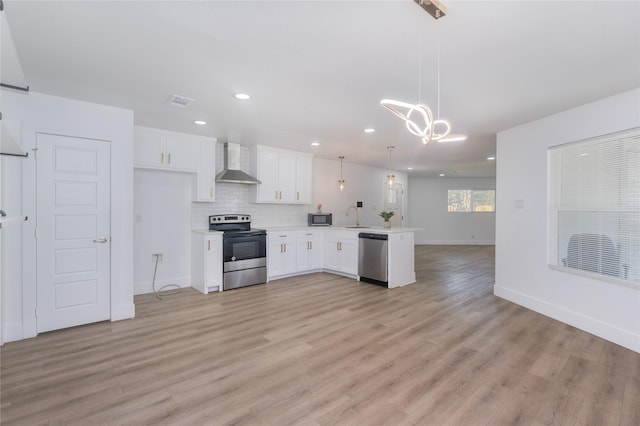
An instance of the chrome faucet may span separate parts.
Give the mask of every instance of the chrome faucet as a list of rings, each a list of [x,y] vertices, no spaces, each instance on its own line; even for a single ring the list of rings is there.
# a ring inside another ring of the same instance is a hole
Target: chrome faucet
[[[352,206],[349,206],[346,212],[347,217],[348,216],[351,209],[354,209],[356,214],[356,221],[355,226],[358,227],[360,226],[359,217],[359,212],[358,208],[354,205],[350,205]]]

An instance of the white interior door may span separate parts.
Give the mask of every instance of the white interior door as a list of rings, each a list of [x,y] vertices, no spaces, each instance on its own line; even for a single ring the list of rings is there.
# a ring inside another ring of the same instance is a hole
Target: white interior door
[[[110,319],[110,144],[105,141],[39,133],[36,141],[37,151],[37,228],[36,232],[37,250],[37,331],[42,332]]]
[[[402,210],[403,200],[403,184],[394,184],[390,187],[386,182],[384,185],[384,211],[392,211],[396,214],[390,220],[392,227],[401,227],[403,224],[403,214]]]

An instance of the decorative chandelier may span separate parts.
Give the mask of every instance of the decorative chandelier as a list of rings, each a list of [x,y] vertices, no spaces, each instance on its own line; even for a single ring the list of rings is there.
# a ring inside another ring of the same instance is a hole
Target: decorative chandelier
[[[448,136],[451,130],[448,121],[439,119],[434,121],[431,109],[425,104],[419,103],[415,105],[400,101],[388,99],[381,99],[380,104],[405,121],[405,125],[410,133],[421,138],[425,145],[432,140],[437,141]],[[436,126],[444,127],[439,133],[435,131]],[[412,118],[414,111],[418,117],[419,122]]]
[[[382,99],[379,103],[404,121],[407,129],[410,133],[421,138],[424,145],[432,141],[448,142],[452,141],[465,140],[467,136],[461,135],[450,135],[451,127],[448,121],[439,118],[440,100],[440,47],[438,41],[437,60],[437,84],[438,118],[434,120],[433,114],[430,108],[419,100],[417,104],[413,104],[397,100],[389,99]],[[440,2],[435,0],[413,0],[436,19],[440,18],[446,14],[446,10]],[[419,45],[418,51],[419,55],[418,76],[418,97],[420,97],[421,87],[421,45]],[[422,38],[418,37],[419,42]]]

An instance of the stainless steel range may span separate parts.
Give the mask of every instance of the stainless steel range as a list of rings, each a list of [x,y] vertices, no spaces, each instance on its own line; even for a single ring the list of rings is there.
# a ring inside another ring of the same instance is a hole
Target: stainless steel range
[[[266,238],[266,230],[251,229],[251,215],[214,215],[209,217],[209,230],[223,231],[223,289],[228,290],[258,284],[265,283],[267,279]]]

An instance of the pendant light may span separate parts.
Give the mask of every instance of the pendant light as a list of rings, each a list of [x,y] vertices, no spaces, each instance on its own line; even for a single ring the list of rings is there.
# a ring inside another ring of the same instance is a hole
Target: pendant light
[[[340,179],[338,180],[339,186],[340,191],[342,192],[344,189],[344,185],[345,181],[343,178],[343,161],[345,157],[341,155],[341,156],[337,157],[340,159]]]
[[[393,174],[392,167],[392,150],[396,147],[392,146],[388,146],[387,149],[389,153],[389,173],[387,176],[387,182],[389,187],[392,187],[394,183],[395,175]]]
[[[438,49],[437,66],[438,116],[435,120],[432,111],[428,106],[420,102],[421,88],[421,33],[418,38],[419,43],[418,50],[418,103],[414,104],[391,99],[381,99],[380,104],[405,121],[405,125],[408,131],[412,134],[420,137],[425,145],[432,141],[444,141],[451,132],[451,127],[448,121],[439,118],[440,90],[439,56],[440,51],[439,40],[437,45]],[[415,1],[436,19],[442,17],[447,12],[443,5],[438,2],[433,12],[428,8],[422,0]]]

